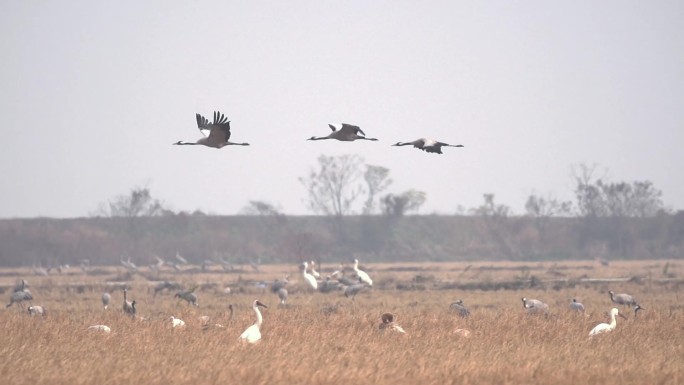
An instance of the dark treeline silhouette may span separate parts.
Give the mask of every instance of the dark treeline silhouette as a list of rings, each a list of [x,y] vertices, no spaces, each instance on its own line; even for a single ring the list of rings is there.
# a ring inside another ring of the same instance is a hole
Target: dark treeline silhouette
[[[93,265],[112,265],[129,257],[140,266],[155,263],[155,256],[170,260],[178,251],[192,263],[222,259],[238,264],[256,260],[266,263],[294,262],[315,259],[331,263],[346,262],[356,257],[377,262],[384,261],[519,260],[679,258],[684,254],[684,210],[672,214],[664,212],[650,217],[563,217],[548,217],[541,228],[536,218],[529,216],[498,216],[489,214],[466,216],[439,216],[435,215],[403,216],[386,215],[345,217],[265,215],[257,216],[215,216],[180,214],[146,217],[106,217],[71,219],[14,219],[0,220],[0,265],[56,267],[61,264],[77,265],[86,258]]]

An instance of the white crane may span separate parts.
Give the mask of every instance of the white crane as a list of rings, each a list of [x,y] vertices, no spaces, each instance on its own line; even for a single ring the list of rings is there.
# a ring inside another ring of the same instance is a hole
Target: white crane
[[[308,273],[307,271],[308,267],[308,264],[305,260],[302,265],[302,275],[307,285],[314,290],[314,291],[318,289],[318,285],[317,281],[314,276]]]
[[[584,305],[576,300],[577,299],[573,298],[569,305],[569,308],[573,311],[580,313],[584,313],[585,309]]]
[[[318,140],[335,139],[341,141],[353,141],[358,139],[363,140],[377,141],[379,139],[373,138],[369,138],[365,137],[366,134],[357,126],[344,123],[338,125],[336,124],[328,124],[332,131],[332,133],[326,136],[321,137],[317,137],[313,136],[307,140]],[[360,133],[362,135],[357,135]]]
[[[590,337],[600,334],[600,333],[609,332],[616,328],[617,322],[616,317],[619,313],[618,308],[612,308],[610,312],[611,319],[610,323],[603,323],[599,324],[592,329],[589,334]]]
[[[258,300],[255,300],[252,307],[256,314],[257,322],[248,328],[240,335],[239,339],[243,342],[253,344],[259,342],[261,338],[260,328],[263,322],[263,318],[261,313],[259,307],[267,308],[267,306]]]
[[[391,146],[402,146],[411,145],[415,148],[417,148],[429,153],[433,153],[442,154],[441,148],[446,146],[449,147],[465,147],[462,145],[452,145],[442,142],[431,139],[424,138],[420,138],[411,142],[398,142]]]
[[[35,305],[33,305],[28,307],[28,311],[29,315],[33,316],[37,315],[41,316],[45,316],[47,314],[46,313],[45,309],[41,306]]]
[[[101,298],[104,309],[105,310],[107,310],[109,305],[111,301],[111,294],[107,292],[105,292],[104,294],[103,292],[102,298]]]
[[[110,333],[111,332],[111,328],[109,326],[105,325],[91,325],[93,326],[89,326],[88,329],[90,331],[101,331],[106,333]]]
[[[184,327],[185,326],[185,322],[183,320],[176,318],[173,316],[172,315],[169,319],[169,320],[171,323],[172,328],[180,327]]]
[[[616,294],[612,291],[608,291],[612,302],[621,305],[629,306],[633,306],[637,305],[637,303],[636,299],[632,296],[631,295],[622,293],[623,294]]]
[[[523,305],[527,312],[531,314],[541,313],[548,314],[549,306],[543,302],[539,300],[533,299],[528,299],[525,297],[522,298]]]
[[[315,261],[312,260],[311,263],[310,269],[312,277],[313,275],[314,277],[314,278],[318,279],[320,278],[320,274],[315,270]]]
[[[358,259],[354,259],[354,264],[353,268],[361,282],[362,282],[372,287],[373,282],[369,275],[364,271],[359,269],[358,266],[359,262]]]
[[[189,142],[179,141],[172,144],[177,145],[203,145],[205,146],[219,149],[229,145],[249,146],[249,143],[237,143],[229,141],[231,134],[230,129],[230,121],[221,113],[215,110],[213,123],[209,123],[208,119],[205,118],[199,114],[196,114],[197,125],[200,131],[205,137],[200,138],[195,142]],[[208,130],[208,135],[204,132]]]
[[[405,330],[400,326],[394,322],[394,315],[390,313],[384,313],[381,317],[381,322],[379,326],[380,331],[382,334],[386,330],[394,331],[399,333],[406,334]]]

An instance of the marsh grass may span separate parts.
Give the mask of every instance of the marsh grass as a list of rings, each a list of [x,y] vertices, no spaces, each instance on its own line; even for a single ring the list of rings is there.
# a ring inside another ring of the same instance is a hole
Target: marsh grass
[[[256,290],[226,296],[210,291],[200,293],[200,308],[188,306],[168,293],[155,297],[143,287],[132,282],[129,299],[137,299],[139,314],[146,320],[133,320],[122,313],[122,292],[114,292],[110,310],[102,311],[99,291],[75,293],[58,285],[52,277],[54,286],[34,285],[34,303],[47,307],[48,317],[29,317],[24,304],[0,310],[0,377],[3,384],[293,384],[597,384],[680,384],[684,382],[684,314],[676,305],[681,304],[681,292],[665,285],[620,284],[616,290],[633,293],[647,309],[635,319],[630,309],[620,308],[629,319],[619,319],[616,331],[590,339],[587,332],[598,323],[609,321],[606,312],[612,307],[604,287],[578,287],[560,290],[494,291],[405,291],[373,289],[350,300],[337,293],[328,294],[297,292],[289,297],[290,306],[279,307],[274,293]],[[246,347],[237,338],[255,319],[249,304],[257,297],[270,306],[264,310],[263,341]],[[519,298],[523,296],[545,300],[552,309],[549,317],[525,315]],[[408,335],[377,332],[381,313],[392,312]],[[461,319],[448,310],[449,302],[462,297],[472,310],[469,319]],[[567,311],[569,299],[579,297],[588,309],[584,316]],[[212,323],[222,323],[225,327],[202,331],[198,317],[209,314]],[[172,329],[166,319],[173,314],[188,323],[184,329]],[[105,324],[112,328],[112,334],[86,331],[88,325]],[[454,333],[457,327],[471,330],[469,339]],[[393,272],[375,273],[378,280],[389,279]],[[435,273],[439,278],[456,272],[446,269]],[[235,314],[230,320],[227,305],[234,304]],[[264,275],[280,272],[276,267]]]

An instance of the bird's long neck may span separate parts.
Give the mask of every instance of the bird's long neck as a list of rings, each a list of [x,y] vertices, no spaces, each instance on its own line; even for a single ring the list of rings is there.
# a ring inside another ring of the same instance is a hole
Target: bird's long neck
[[[178,142],[172,144],[177,145],[197,145],[201,143],[193,142],[178,141]]]
[[[357,139],[373,141],[378,141],[378,139],[376,138],[367,138],[369,137],[361,136],[357,135],[356,138]]]
[[[406,142],[399,142],[394,145],[396,146],[404,146],[411,145],[414,143]]]
[[[611,318],[610,327],[615,329],[617,321],[616,320],[616,314],[612,312],[611,313]]]
[[[230,142],[226,142],[226,145],[235,145],[244,146],[248,146],[251,144],[247,143],[240,143]]]
[[[259,306],[255,304],[253,307],[257,317],[257,321],[256,324],[258,328],[260,328],[263,322],[263,318],[260,311],[258,307]]]
[[[331,139],[331,137],[330,136],[326,136],[324,137],[312,137],[308,140],[322,140]]]

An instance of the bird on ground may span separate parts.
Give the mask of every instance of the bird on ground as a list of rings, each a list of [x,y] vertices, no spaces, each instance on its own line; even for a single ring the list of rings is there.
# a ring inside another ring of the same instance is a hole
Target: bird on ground
[[[321,137],[317,137],[313,136],[307,140],[318,140],[335,139],[341,141],[353,141],[358,139],[363,140],[377,141],[379,139],[373,138],[367,138],[365,133],[357,126],[344,123],[340,125],[328,124],[332,131],[332,133],[326,136]],[[362,135],[357,135],[360,133]]]
[[[462,299],[458,299],[458,300],[452,303],[451,302],[450,308],[455,311],[456,311],[458,315],[464,318],[469,316],[470,312],[469,311],[465,306]]]
[[[278,290],[277,294],[280,300],[280,305],[286,306],[286,301],[288,297],[288,290],[283,287]]]
[[[313,275],[314,277],[314,278],[318,279],[320,278],[320,274],[315,270],[315,261],[312,260],[311,263],[310,269],[312,277]]]
[[[127,300],[127,288],[122,291],[124,292],[124,296],[123,309],[125,313],[135,317],[136,310],[135,307],[135,301],[131,301],[133,302]]]
[[[278,293],[279,290],[285,288],[289,283],[289,279],[290,275],[288,274],[283,278],[285,279],[279,279],[273,282],[271,286],[271,291],[274,293]]]
[[[386,330],[394,331],[399,333],[406,334],[405,330],[400,326],[394,322],[394,315],[390,313],[384,313],[381,317],[381,322],[379,325],[379,329],[382,334]]]
[[[175,294],[174,298],[179,298],[179,299],[187,301],[187,303],[196,307],[198,307],[198,300],[197,295],[193,292],[195,291],[197,287],[193,287],[192,289],[184,291],[179,292]]]
[[[215,110],[214,114],[213,123],[211,123],[204,117],[199,114],[196,114],[197,125],[200,131],[205,137],[200,138],[195,142],[189,142],[179,141],[172,144],[177,145],[203,145],[205,146],[219,149],[229,145],[235,145],[246,146],[250,143],[238,143],[229,141],[231,134],[230,121],[221,113]],[[208,134],[204,133],[208,130]]]
[[[45,316],[47,314],[46,313],[45,309],[41,306],[35,305],[33,305],[28,307],[28,311],[29,315],[33,316],[37,315],[41,316]]]
[[[585,310],[585,308],[583,304],[579,302],[574,298],[573,298],[569,305],[569,308],[573,311],[580,313],[583,313]]]
[[[13,292],[10,296],[10,302],[6,305],[7,309],[9,307],[14,303],[20,303],[24,301],[29,301],[33,300],[33,299],[32,295],[28,289],[25,289],[25,290]]]
[[[372,287],[373,283],[372,279],[370,277],[367,273],[362,270],[361,271],[358,267],[359,262],[358,259],[354,259],[354,264],[353,268],[361,282],[366,283],[367,285]]]
[[[637,305],[637,301],[636,300],[633,296],[627,294],[621,293],[623,294],[616,294],[612,291],[608,291],[612,302],[621,305],[629,306],[633,306]]]
[[[308,262],[304,261],[301,267],[302,271],[302,275],[307,285],[314,290],[314,291],[318,289],[318,285],[317,281],[313,275],[312,275],[307,272],[308,266]]]
[[[169,319],[173,328],[186,326],[185,325],[185,323],[183,320],[176,318],[173,316],[172,315]]]
[[[351,296],[353,301],[354,300],[356,295],[368,287],[368,284],[360,281],[359,282],[346,287],[344,290],[344,294],[347,298]]]
[[[609,324],[607,323],[603,323],[599,324],[592,329],[589,334],[590,337],[602,333],[611,331],[616,328],[617,323],[616,316],[620,314],[617,308],[612,308],[610,314],[611,319]]]
[[[22,279],[17,281],[13,289],[13,292],[26,291],[30,291],[28,288],[28,283],[26,280]]]
[[[103,292],[102,298],[101,298],[104,309],[105,310],[107,310],[111,300],[111,294],[107,292],[105,292],[104,294]]]
[[[111,328],[109,326],[105,325],[91,325],[93,326],[89,326],[88,329],[90,331],[101,331],[106,333],[110,333],[111,332]]]
[[[263,322],[263,318],[261,313],[259,307],[267,308],[267,306],[258,300],[254,300],[252,308],[256,314],[257,319],[255,323],[249,327],[240,335],[239,339],[243,342],[253,344],[259,342],[261,338],[260,328]]]
[[[548,314],[549,309],[548,305],[539,300],[533,299],[528,299],[525,297],[522,298],[523,305],[529,314],[533,314],[540,313]]]
[[[432,139],[421,138],[411,142],[398,142],[391,146],[404,146],[411,145],[414,147],[429,153],[433,153],[442,154],[441,147],[465,147],[462,145],[451,145],[443,142],[439,142]]]

